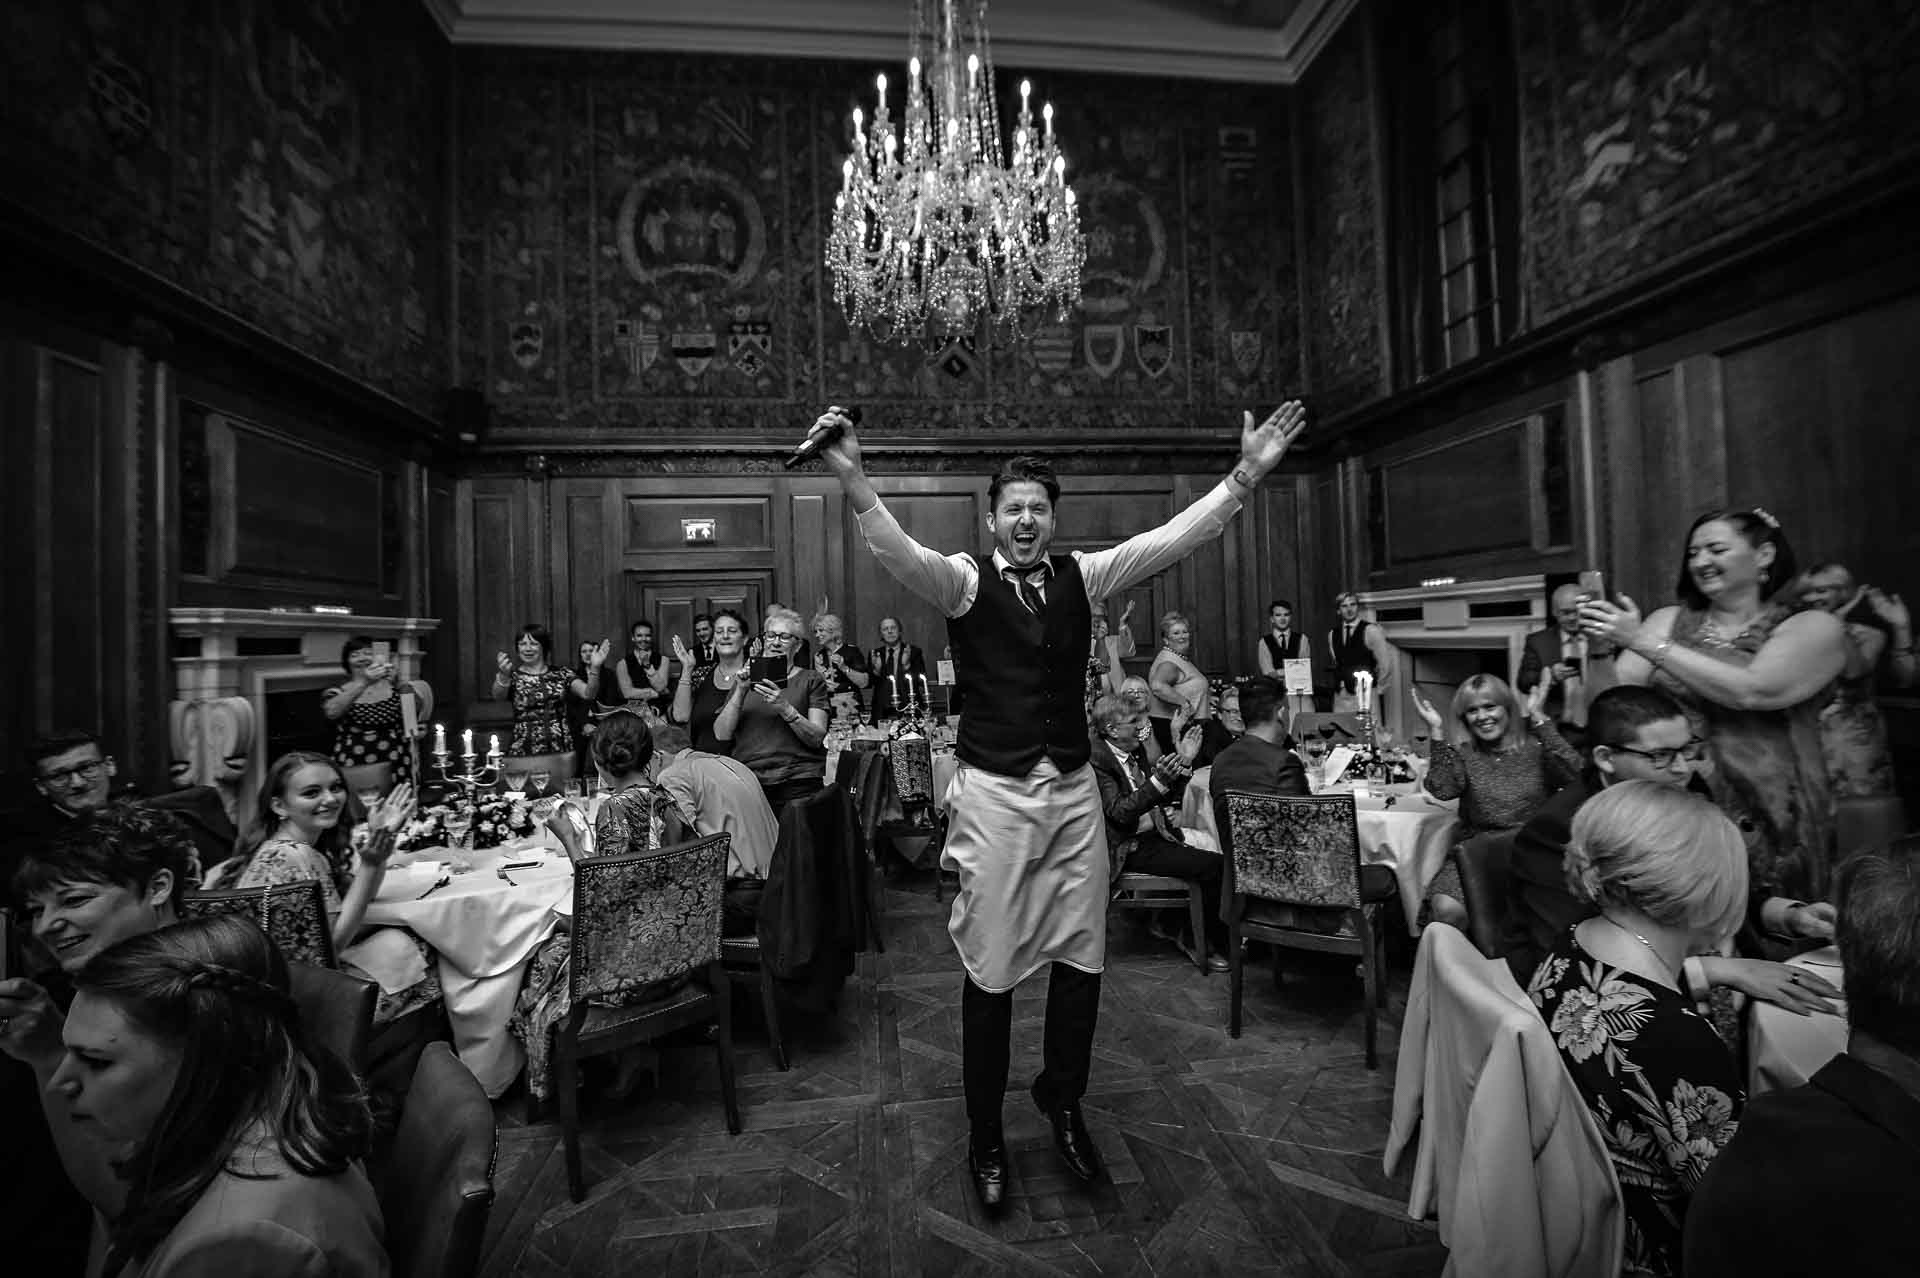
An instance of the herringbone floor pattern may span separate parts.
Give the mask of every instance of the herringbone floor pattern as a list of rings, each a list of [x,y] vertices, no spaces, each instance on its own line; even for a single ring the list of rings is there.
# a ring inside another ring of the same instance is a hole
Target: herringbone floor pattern
[[[1109,1166],[1109,1180],[1083,1187],[1058,1167],[1045,1123],[1023,1094],[1039,1060],[1044,977],[1016,995],[1015,1053],[1006,1114],[1012,1164],[1010,1207],[995,1221],[978,1209],[965,1168],[966,1129],[959,1091],[959,968],[926,879],[889,891],[885,954],[863,955],[836,1018],[789,1026],[792,1071],[779,1072],[746,996],[736,1017],[744,1133],[726,1135],[711,1048],[666,1049],[657,1082],[622,1103],[584,1101],[587,1201],[569,1201],[557,1126],[525,1122],[519,1101],[502,1102],[498,1198],[483,1259],[483,1275],[803,1275],[904,1278],[986,1275],[1236,1275],[1434,1275],[1445,1261],[1435,1230],[1405,1218],[1406,1172],[1390,1180],[1382,1171],[1399,1015],[1407,983],[1403,959],[1381,1028],[1381,1070],[1370,1074],[1361,1061],[1360,991],[1351,960],[1291,955],[1278,989],[1265,969],[1249,970],[1244,1037],[1226,1036],[1227,977],[1202,975],[1133,915],[1114,915],[1087,1122]]]

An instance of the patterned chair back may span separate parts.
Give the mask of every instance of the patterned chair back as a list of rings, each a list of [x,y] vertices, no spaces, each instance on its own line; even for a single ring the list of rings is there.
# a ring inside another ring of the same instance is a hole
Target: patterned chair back
[[[1224,795],[1230,824],[1229,838],[1234,892],[1292,906],[1355,908],[1361,907],[1359,846],[1355,803],[1351,794],[1310,797],[1266,795],[1231,790]]]
[[[275,944],[288,963],[303,963],[330,969],[337,966],[322,886],[317,879],[283,884],[196,892],[183,897],[180,910],[187,917],[234,914],[250,917]]]
[[[569,983],[572,1002],[618,995],[643,986],[684,976],[719,960],[723,893],[731,837],[725,832],[655,851],[583,860],[575,864],[573,925]]]
[[[896,786],[902,804],[925,804],[933,802],[932,760],[930,742],[924,738],[916,737],[891,741],[888,748]]]

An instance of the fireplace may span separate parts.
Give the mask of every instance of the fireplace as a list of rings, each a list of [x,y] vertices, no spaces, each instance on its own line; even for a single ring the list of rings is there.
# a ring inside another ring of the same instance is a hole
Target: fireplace
[[[1458,683],[1477,673],[1493,673],[1510,682],[1520,665],[1526,634],[1546,626],[1545,578],[1537,574],[1473,582],[1435,581],[1418,587],[1360,594],[1363,615],[1376,622],[1397,653],[1393,681],[1397,694],[1382,709],[1383,722],[1402,740],[1425,731],[1405,690],[1415,686],[1444,714]]]
[[[287,748],[330,747],[331,733],[318,706],[321,691],[344,680],[339,654],[345,641],[355,634],[389,642],[399,679],[418,678],[422,639],[437,628],[438,620],[276,610],[196,608],[169,610],[174,642],[175,698],[170,707],[173,781],[177,786],[212,785],[221,790],[230,813],[243,822],[270,759]],[[430,717],[431,704],[422,707],[423,720]]]

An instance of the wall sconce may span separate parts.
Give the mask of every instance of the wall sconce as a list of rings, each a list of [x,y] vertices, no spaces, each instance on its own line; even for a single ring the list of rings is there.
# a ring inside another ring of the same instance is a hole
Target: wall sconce
[[[683,518],[681,522],[685,544],[691,545],[712,544],[716,543],[716,520],[712,518]]]

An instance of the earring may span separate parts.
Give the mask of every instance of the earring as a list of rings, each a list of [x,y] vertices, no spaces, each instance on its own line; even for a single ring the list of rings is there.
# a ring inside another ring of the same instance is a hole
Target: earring
[[[1759,581],[1762,586],[1766,585],[1770,578],[1770,571],[1763,567],[1759,573]]]

